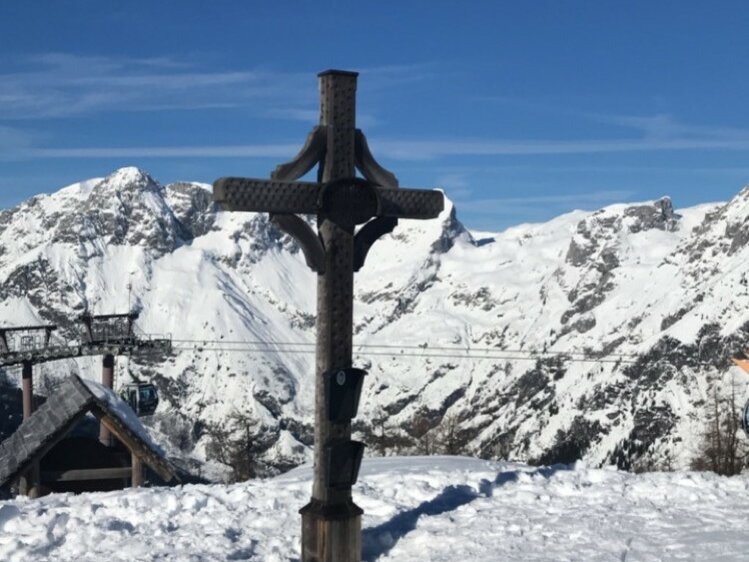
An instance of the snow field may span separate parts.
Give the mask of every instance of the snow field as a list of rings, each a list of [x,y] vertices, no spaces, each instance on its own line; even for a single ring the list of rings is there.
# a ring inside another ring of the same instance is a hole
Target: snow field
[[[365,460],[354,500],[366,511],[363,519],[365,559],[383,561],[566,561],[657,561],[684,560],[736,561],[749,559],[749,477],[728,478],[690,472],[633,474],[607,469],[591,469],[582,464],[541,468],[456,457],[395,457]],[[0,559],[7,561],[86,561],[103,560],[204,562],[226,560],[275,562],[299,560],[299,508],[307,502],[311,486],[311,471],[307,465],[277,478],[228,486],[211,485],[139,490],[81,495],[54,495],[38,500],[19,499],[0,503]]]

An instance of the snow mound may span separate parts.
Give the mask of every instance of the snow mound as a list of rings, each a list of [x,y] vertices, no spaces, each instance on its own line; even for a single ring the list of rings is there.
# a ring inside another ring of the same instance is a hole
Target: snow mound
[[[590,469],[583,465],[536,468],[518,464],[498,463],[455,457],[408,457],[365,460],[354,500],[363,508],[364,560],[432,561],[561,560],[746,560],[749,545],[747,496],[749,477],[727,478],[701,473],[652,473],[636,475],[609,469]],[[0,559],[7,561],[182,560],[243,560],[273,562],[299,559],[300,523],[297,509],[307,502],[312,476],[308,465],[276,478],[233,485],[193,485],[176,488],[144,489],[81,495],[54,495],[38,500],[19,499],[0,503]]]

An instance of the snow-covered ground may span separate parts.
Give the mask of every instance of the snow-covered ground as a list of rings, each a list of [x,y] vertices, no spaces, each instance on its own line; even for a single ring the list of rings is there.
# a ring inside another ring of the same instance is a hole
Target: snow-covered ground
[[[608,469],[592,469],[584,466],[539,468],[456,457],[402,457],[365,460],[354,500],[366,511],[363,519],[365,560],[394,561],[455,561],[475,562],[504,560],[603,561],[686,560],[732,561],[749,560],[749,476],[726,478],[708,474],[686,472],[634,474]],[[277,478],[234,485],[207,485],[78,495],[54,495],[41,499],[0,502],[0,560],[7,561],[192,561],[247,560],[268,562],[299,560],[299,508],[309,499],[310,467],[302,467]]]

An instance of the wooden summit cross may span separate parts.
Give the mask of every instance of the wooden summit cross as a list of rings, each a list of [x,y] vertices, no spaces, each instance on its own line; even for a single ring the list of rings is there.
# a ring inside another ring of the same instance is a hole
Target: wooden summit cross
[[[314,128],[300,152],[293,160],[277,167],[269,180],[237,178],[221,178],[214,183],[214,200],[226,211],[268,211],[275,225],[296,239],[302,248],[307,264],[318,274],[315,409],[314,486],[310,503],[302,509],[302,562],[359,562],[361,558],[361,509],[352,502],[351,489],[358,475],[364,444],[351,439],[351,420],[356,414],[364,371],[352,367],[353,275],[363,266],[368,250],[378,238],[394,229],[399,218],[422,219],[436,218],[443,209],[443,193],[435,190],[400,189],[394,175],[380,166],[371,155],[364,134],[355,127],[355,98],[358,73],[336,70],[320,72],[320,124]],[[319,163],[318,182],[295,181]],[[297,214],[317,215],[317,234]],[[355,177],[357,168],[365,179]]]

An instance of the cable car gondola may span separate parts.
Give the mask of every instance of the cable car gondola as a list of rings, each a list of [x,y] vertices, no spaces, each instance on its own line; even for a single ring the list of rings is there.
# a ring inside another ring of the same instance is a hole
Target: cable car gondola
[[[133,410],[139,417],[142,416],[152,415],[155,411],[159,402],[158,392],[154,384],[142,382],[132,383],[124,385],[120,391],[120,396]]]

